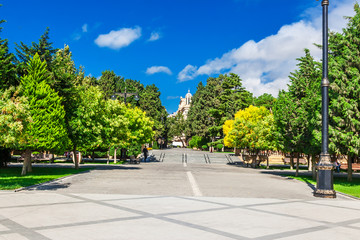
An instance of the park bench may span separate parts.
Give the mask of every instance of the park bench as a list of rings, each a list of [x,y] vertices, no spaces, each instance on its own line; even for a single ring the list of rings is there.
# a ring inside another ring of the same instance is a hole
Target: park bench
[[[352,170],[355,171],[360,171],[360,163],[352,163]],[[341,164],[340,169],[346,170],[348,169],[348,165],[346,164]]]

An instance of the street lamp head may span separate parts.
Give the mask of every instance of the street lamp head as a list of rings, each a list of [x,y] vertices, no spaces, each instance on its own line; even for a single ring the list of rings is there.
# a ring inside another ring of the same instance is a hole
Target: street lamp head
[[[135,102],[136,101],[139,101],[140,98],[138,94],[137,93],[134,97]]]
[[[117,98],[117,96],[115,94],[111,96],[111,100],[116,100]]]

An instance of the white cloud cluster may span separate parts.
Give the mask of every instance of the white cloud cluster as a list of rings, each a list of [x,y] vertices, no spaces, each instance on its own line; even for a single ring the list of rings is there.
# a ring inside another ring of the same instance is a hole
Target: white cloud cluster
[[[311,9],[306,13],[307,17],[300,21],[292,24],[283,26],[276,34],[267,37],[258,42],[250,40],[238,48],[229,51],[218,58],[208,60],[204,65],[197,67],[189,64],[177,75],[180,82],[191,80],[200,75],[208,75],[233,72],[240,75],[246,88],[257,96],[265,93],[270,93],[277,96],[279,89],[285,89],[287,85],[289,73],[296,69],[296,58],[303,56],[305,47],[310,49],[312,55],[319,59],[321,58],[321,50],[317,48],[314,43],[322,43],[321,26],[321,12],[315,16],[316,9]],[[333,7],[329,15],[330,29],[340,31],[346,24],[346,20],[341,16],[353,16],[353,0],[345,0]]]
[[[153,66],[148,68],[147,67],[146,74],[151,75],[156,73],[160,73],[162,72],[167,74],[170,75],[172,74],[171,70],[167,67],[163,66]]]
[[[160,39],[161,36],[159,32],[152,32],[150,38],[149,37],[148,41],[155,41],[159,39]]]
[[[96,44],[101,47],[108,47],[112,49],[119,49],[125,47],[129,45],[134,41],[140,38],[141,36],[141,29],[140,27],[136,27],[134,28],[123,28],[119,30],[115,31],[111,31],[107,34],[103,34],[99,35],[95,41]]]

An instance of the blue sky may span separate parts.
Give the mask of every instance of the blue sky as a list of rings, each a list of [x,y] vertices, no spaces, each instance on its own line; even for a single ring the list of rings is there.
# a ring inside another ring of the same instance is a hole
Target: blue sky
[[[161,99],[169,113],[176,111],[179,103],[179,97],[185,95],[189,89],[193,94],[196,90],[197,84],[201,81],[205,82],[208,77],[224,73],[234,72],[240,75],[246,88],[257,96],[267,92],[276,95],[279,89],[286,88],[289,73],[296,68],[296,58],[302,56],[303,48],[309,48],[316,58],[321,58],[321,53],[312,43],[321,43],[321,4],[314,0],[300,0],[296,1],[282,0],[273,1],[257,0],[159,0],[155,1],[147,0],[90,1],[76,0],[47,1],[43,0],[0,0],[3,5],[0,9],[1,19],[8,21],[3,25],[2,38],[8,38],[11,48],[21,41],[28,44],[39,39],[47,27],[50,27],[50,38],[56,48],[63,48],[65,44],[70,46],[76,66],[84,66],[86,74],[99,77],[104,70],[111,70],[124,77],[138,80],[146,85],[154,83],[161,90]],[[342,16],[352,16],[354,0],[330,0],[330,28],[339,32],[346,23]]]

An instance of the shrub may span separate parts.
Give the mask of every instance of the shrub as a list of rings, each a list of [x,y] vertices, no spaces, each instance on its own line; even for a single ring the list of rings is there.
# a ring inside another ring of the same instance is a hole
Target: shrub
[[[217,144],[216,147],[218,151],[221,151],[224,145],[222,144]]]
[[[189,142],[189,147],[192,148],[199,148],[206,144],[207,140],[206,138],[198,136],[193,136],[191,140]]]
[[[204,150],[208,149],[208,146],[207,145],[203,145],[202,148]]]

